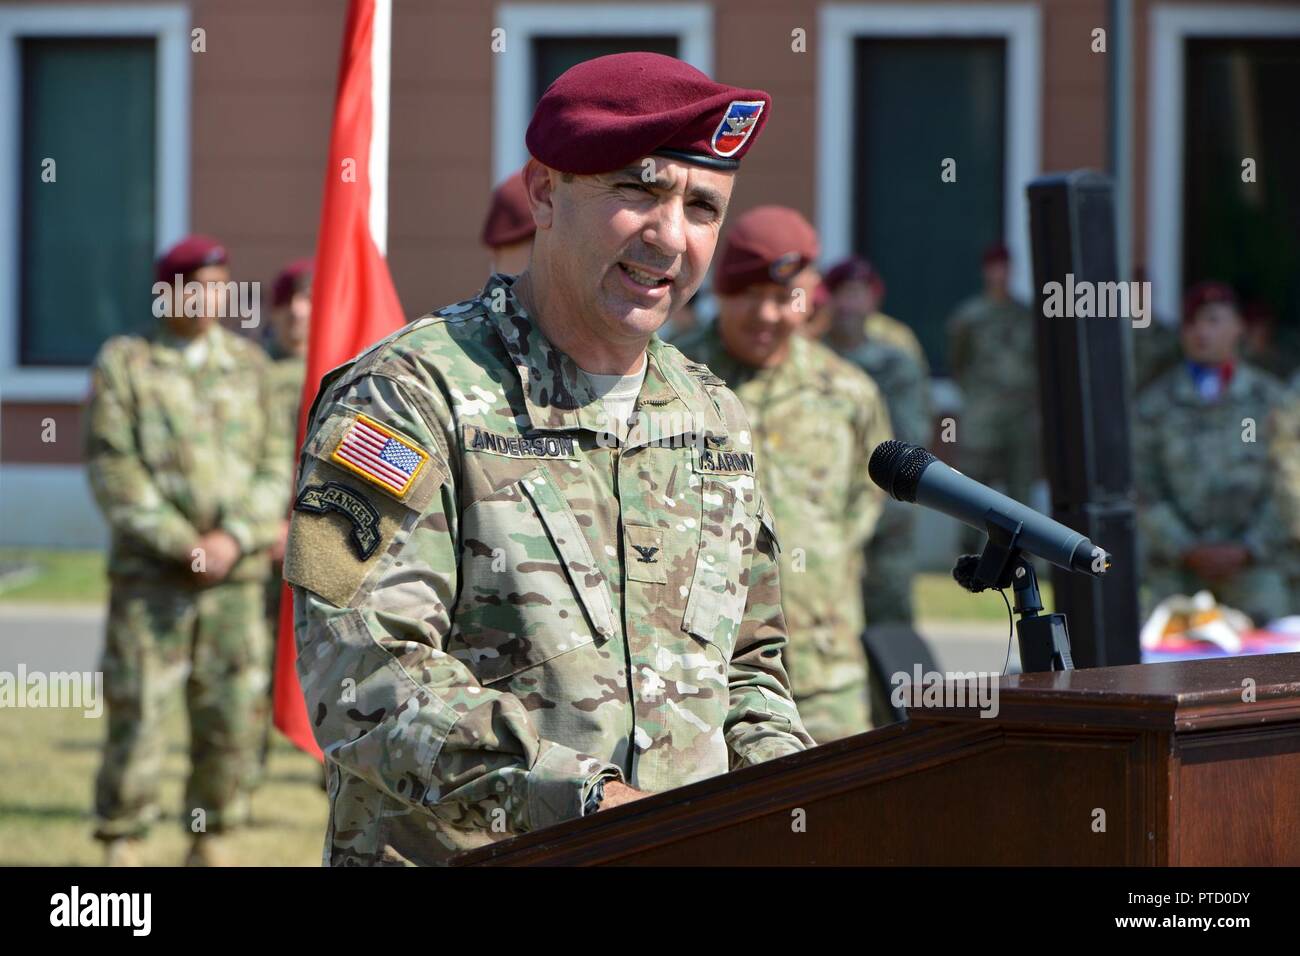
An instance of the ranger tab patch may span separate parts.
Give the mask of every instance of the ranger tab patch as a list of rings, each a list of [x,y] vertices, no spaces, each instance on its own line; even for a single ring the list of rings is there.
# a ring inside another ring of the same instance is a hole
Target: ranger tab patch
[[[295,510],[316,514],[337,513],[347,518],[352,526],[349,538],[358,556],[364,561],[373,554],[379,542],[379,514],[375,507],[358,492],[337,482],[328,481],[323,484],[305,486],[295,502]]]
[[[400,499],[405,495],[429,457],[424,450],[364,415],[358,414],[331,455],[331,460]]]

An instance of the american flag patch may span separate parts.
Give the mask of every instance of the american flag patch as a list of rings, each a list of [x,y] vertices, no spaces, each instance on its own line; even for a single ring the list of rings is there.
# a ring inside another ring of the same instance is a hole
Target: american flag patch
[[[333,461],[398,497],[404,495],[428,457],[426,452],[363,415],[358,415],[331,455]]]

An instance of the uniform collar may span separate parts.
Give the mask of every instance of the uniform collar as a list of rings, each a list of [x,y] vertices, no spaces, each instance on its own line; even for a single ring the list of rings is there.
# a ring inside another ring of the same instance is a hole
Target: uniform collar
[[[1232,370],[1225,387],[1219,393],[1216,397],[1207,401],[1198,392],[1190,362],[1184,360],[1179,369],[1174,388],[1176,398],[1185,403],[1200,405],[1219,403],[1228,398],[1240,399],[1250,392],[1254,384],[1254,370],[1249,364],[1238,358],[1231,362]]]
[[[607,426],[604,407],[582,376],[572,358],[549,343],[513,292],[514,276],[494,274],[478,297],[512,360],[521,383],[528,418],[533,429],[543,431],[582,429],[599,432]],[[660,439],[691,430],[691,409],[697,421],[711,434],[726,434],[721,419],[701,385],[687,373],[678,353],[653,336],[647,346],[645,379],[637,400],[637,408],[656,414]],[[629,436],[628,445],[642,444],[645,430],[640,424]]]
[[[151,338],[152,351],[156,362],[167,365],[185,366],[184,350],[195,340],[188,340],[175,335],[168,330],[160,323]],[[208,351],[201,367],[213,366],[223,369],[229,369],[236,364],[228,344],[227,333],[219,324],[215,324],[203,336],[207,343]]]
[[[810,374],[812,354],[812,344],[796,330],[789,339],[789,350],[785,359],[778,365],[766,368],[759,368],[742,363],[728,352],[722,341],[718,323],[716,319],[704,333],[706,363],[734,389],[748,381],[761,378],[774,379],[779,378],[784,381],[801,382]]]

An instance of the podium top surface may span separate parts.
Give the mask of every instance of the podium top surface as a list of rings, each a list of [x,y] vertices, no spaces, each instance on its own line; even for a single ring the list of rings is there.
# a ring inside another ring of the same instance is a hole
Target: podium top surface
[[[1180,733],[1300,719],[1300,653],[1217,658],[1173,663],[1132,665],[1015,675],[1000,678],[997,687],[998,717],[1003,721],[1048,724],[1094,723],[1114,726],[1162,728]],[[922,706],[909,710],[911,719],[978,719],[987,708],[972,700],[964,706]]]

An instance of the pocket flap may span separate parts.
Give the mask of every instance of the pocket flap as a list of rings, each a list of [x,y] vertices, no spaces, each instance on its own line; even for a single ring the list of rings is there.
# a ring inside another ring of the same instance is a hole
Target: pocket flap
[[[565,499],[559,493],[544,470],[539,468],[529,473],[520,480],[520,484],[536,508],[538,514],[562,560],[566,573],[596,632],[603,639],[610,639],[617,631],[615,619],[606,579],[593,558],[585,537]]]

